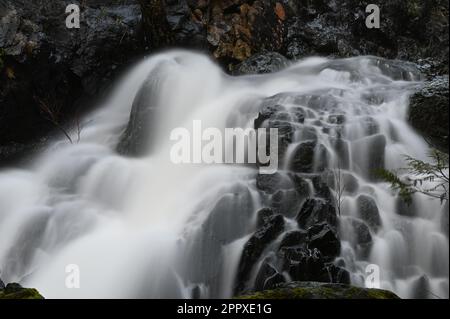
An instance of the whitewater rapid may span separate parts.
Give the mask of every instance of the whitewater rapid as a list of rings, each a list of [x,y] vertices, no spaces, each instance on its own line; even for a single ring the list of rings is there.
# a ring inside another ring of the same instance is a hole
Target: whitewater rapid
[[[263,206],[260,192],[255,185],[257,168],[240,165],[174,165],[170,160],[170,131],[178,126],[192,129],[193,120],[201,120],[204,127],[252,127],[258,112],[256,101],[284,92],[307,94],[311,92],[330,92],[342,100],[338,106],[350,120],[343,133],[350,145],[361,145],[356,142],[366,138],[363,117],[369,115],[378,123],[380,134],[386,135],[385,168],[392,169],[404,166],[403,154],[426,160],[428,147],[421,137],[407,124],[408,98],[412,88],[421,80],[414,74],[403,74],[401,79],[392,79],[396,74],[379,67],[374,57],[361,57],[335,61],[322,58],[310,58],[294,63],[285,70],[274,74],[234,77],[226,75],[208,57],[185,51],[172,51],[145,59],[130,70],[117,85],[108,99],[94,112],[82,119],[80,142],[71,144],[64,138],[56,138],[48,149],[34,157],[26,169],[5,169],[0,172],[0,276],[5,282],[19,282],[26,286],[35,287],[47,298],[191,298],[195,290],[201,298],[232,296],[235,276],[243,245],[255,229],[256,211]],[[382,219],[382,229],[372,236],[374,241],[369,257],[363,258],[352,248],[350,236],[343,235],[341,257],[355,285],[364,285],[364,270],[367,264],[377,264],[381,269],[381,288],[389,289],[406,298],[411,297],[418,278],[425,275],[433,294],[448,299],[449,237],[441,230],[442,214],[448,213],[448,208],[421,196],[415,198],[416,217],[399,216],[395,211],[396,198],[387,184],[369,181],[366,175],[367,150],[351,151],[347,170],[360,182],[357,194],[368,194],[375,199]],[[153,144],[148,154],[138,159],[118,155],[116,147],[129,119],[133,101],[142,85],[149,78],[155,79],[160,110],[151,130]],[[66,287],[66,266],[76,264],[80,271],[80,287],[72,290]],[[355,194],[346,194],[341,219],[341,228],[346,226],[346,218],[356,215]],[[333,152],[325,135],[319,134],[319,138],[332,154],[330,167],[335,167]],[[312,110],[311,118],[305,122],[313,125],[317,111]],[[211,235],[205,229],[205,223],[210,224],[215,233]],[[287,98],[284,107],[288,108],[294,104]],[[210,241],[210,235],[218,240]]]

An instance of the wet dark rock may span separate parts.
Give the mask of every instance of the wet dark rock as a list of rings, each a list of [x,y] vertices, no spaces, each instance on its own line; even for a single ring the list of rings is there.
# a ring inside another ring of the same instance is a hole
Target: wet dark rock
[[[427,299],[435,297],[430,293],[430,286],[429,279],[424,275],[423,275],[414,280],[414,281],[412,285],[411,292],[411,297],[409,298],[416,299]]]
[[[301,247],[285,247],[280,250],[279,254],[283,261],[283,269],[288,272],[289,275],[293,281],[307,281],[332,282],[349,283],[349,275],[347,271],[330,263],[327,262],[328,258],[324,258],[321,252],[317,249],[309,249]]]
[[[400,197],[399,196],[396,200],[396,213],[402,216],[409,217],[413,217],[417,216],[416,206],[414,200],[414,198],[411,203],[405,202],[405,200]]]
[[[376,203],[374,199],[367,195],[359,195],[356,201],[357,209],[358,213],[362,220],[364,220],[373,231],[377,232],[382,223],[378,208]]]
[[[290,179],[286,176],[277,172],[273,174],[258,174],[256,181],[257,187],[268,194],[272,194],[281,189],[289,189],[293,188],[293,184]]]
[[[275,52],[261,52],[247,59],[236,66],[232,74],[238,75],[257,74],[271,73],[279,71],[286,67],[291,63],[286,58],[280,54]]]
[[[139,90],[134,99],[130,115],[129,121],[125,130],[121,136],[117,148],[119,154],[131,156],[138,156],[145,155],[151,148],[149,144],[152,142],[148,139],[152,136],[150,132],[155,123],[156,113],[158,110],[157,100],[158,88],[158,82],[161,81],[162,74],[156,70],[150,74]]]
[[[236,185],[223,194],[211,211],[201,226],[193,235],[190,240],[190,249],[185,250],[186,265],[190,265],[186,270],[190,275],[193,283],[201,283],[208,282],[213,290],[219,288],[223,262],[222,247],[242,237],[247,235],[252,231],[254,226],[250,222],[254,212],[253,201],[250,193],[247,188],[240,185]],[[176,286],[176,278],[173,278],[174,283]],[[170,277],[175,277],[172,273]]]
[[[254,122],[254,128],[257,129],[264,127],[267,127],[267,125],[263,126],[267,120],[271,119],[276,120],[276,119],[285,120],[287,119],[286,112],[286,108],[281,105],[276,103],[276,101],[272,102],[273,101],[263,101],[263,103],[260,111],[259,112],[257,117]],[[284,117],[279,118],[279,114]]]
[[[199,49],[204,49],[208,47],[205,22],[206,14],[203,13],[204,9],[196,11],[190,5],[189,1],[184,0],[174,1],[161,1],[139,0],[143,18],[143,26],[146,45],[152,50],[166,48],[172,46],[180,46]]]
[[[346,116],[343,114],[333,114],[328,116],[328,122],[332,124],[342,125],[343,124],[346,122]]]
[[[272,289],[276,287],[276,285],[280,284],[285,282],[285,278],[271,265],[269,261],[264,261],[260,268],[256,277],[254,286],[254,290],[258,291],[259,290]]]
[[[319,175],[320,176],[313,176],[311,180],[312,180],[313,185],[314,189],[314,195],[317,197],[321,198],[330,203],[332,203],[336,200],[334,200],[334,196],[331,191],[329,186],[326,180],[325,182],[323,176]]]
[[[293,188],[288,190],[280,190],[275,193],[270,199],[270,206],[275,212],[283,215],[287,217],[294,217],[300,207],[301,203],[302,203],[302,199],[297,192]]]
[[[281,51],[283,44],[284,24],[287,17],[283,6],[280,2],[276,7],[276,1],[271,0],[261,1],[222,1],[212,2],[205,12],[209,17],[207,32],[207,38],[213,52],[214,57],[227,66],[231,64],[230,70],[234,63],[243,61],[255,54],[264,50],[271,51]]]
[[[263,104],[270,104],[267,106],[263,106],[257,117],[254,121],[254,129],[264,128],[268,129],[273,128],[278,130],[278,151],[279,161],[283,160],[285,153],[289,145],[292,141],[293,136],[295,129],[292,123],[290,122],[291,116],[284,107],[278,104],[271,104],[267,101]],[[267,153],[269,153],[270,147],[270,137],[267,133],[267,139],[266,143]]]
[[[289,58],[315,54],[330,55],[344,57],[359,55],[373,55],[404,60],[417,60],[432,56],[442,65],[446,65],[448,50],[448,3],[444,1],[438,1],[431,3],[423,1],[391,1],[383,2],[381,25],[379,29],[368,29],[364,23],[367,15],[365,11],[366,3],[352,1],[334,2],[321,2],[295,3],[293,13],[294,17],[288,21],[286,39],[286,54]],[[443,68],[448,72],[448,66]]]
[[[295,107],[290,107],[289,110],[291,116],[290,117],[291,121],[295,122],[296,123],[304,123],[304,121],[307,116],[306,112],[305,111],[302,107],[297,107],[293,106]]]
[[[367,14],[365,10],[367,3],[351,1],[344,1],[337,3],[333,1],[280,1],[272,0],[254,1],[240,0],[207,2],[202,0],[168,1],[164,7],[151,0],[141,0],[144,19],[144,29],[151,44],[169,44],[178,42],[184,45],[205,48],[204,37],[214,57],[230,70],[235,69],[235,65],[261,52],[277,52],[292,59],[313,55],[328,55],[340,57],[363,55],[381,56],[387,58],[414,61],[425,60],[432,57],[440,74],[448,74],[448,2],[441,0],[430,3],[423,1],[404,1],[390,0],[383,3],[381,25],[380,29],[368,29],[365,24]]]
[[[297,95],[295,98],[295,103],[302,105],[307,105],[311,109],[320,112],[326,111],[329,112],[335,112],[338,108],[339,102],[335,95],[334,95],[329,92],[323,91],[319,91],[312,94],[304,95]],[[331,64],[326,67],[331,68]]]
[[[47,138],[43,138],[27,143],[9,143],[6,145],[0,145],[0,166],[6,166],[12,165],[17,166],[18,164],[25,163],[29,160],[29,157],[37,152],[47,145]]]
[[[307,231],[309,239],[308,246],[311,249],[318,249],[326,260],[331,261],[340,254],[340,241],[335,230],[334,231],[328,223],[322,223],[311,226]]]
[[[260,228],[267,224],[276,214],[275,213],[271,208],[261,208],[257,213],[257,228]]]
[[[353,157],[358,168],[358,169],[362,175],[370,180],[376,180],[380,178],[377,174],[377,171],[384,168],[384,164],[386,141],[386,137],[381,134],[377,134],[371,136],[360,139],[354,142],[352,146]]]
[[[430,143],[441,151],[448,153],[448,148],[449,142],[448,138],[449,132],[449,84],[448,75],[436,77],[424,84],[417,92],[413,94],[410,100],[409,121],[414,128],[421,132]]]
[[[297,174],[293,173],[290,173],[289,176],[291,179],[294,185],[294,187],[297,192],[302,198],[307,198],[310,194],[310,184],[303,178]]]
[[[138,34],[140,18],[140,10],[136,1],[128,0],[118,3],[114,1],[104,1],[100,3],[90,3],[81,7],[81,29],[67,29],[64,22],[66,18],[65,9],[69,1],[35,1],[23,0],[17,1],[7,0],[0,3],[0,97],[0,145],[7,146],[22,144],[31,144],[38,145],[41,137],[57,129],[48,119],[48,114],[42,111],[42,104],[56,110],[58,122],[66,126],[68,130],[73,129],[74,118],[78,116],[88,108],[93,97],[100,95],[120,68],[140,53]],[[24,154],[18,149],[18,155]]]
[[[292,159],[290,166],[292,171],[297,172],[305,173],[320,172],[324,170],[327,166],[328,159],[327,158],[327,151],[322,144],[317,145],[316,142],[311,141],[309,142],[305,142],[298,145],[293,152]]]
[[[338,169],[326,171],[321,177],[321,180],[332,189],[335,191],[340,190],[344,193],[354,195],[359,189],[359,183],[357,178],[352,174],[348,172],[340,170]],[[340,185],[339,182],[339,175],[340,177]]]
[[[296,230],[294,231],[290,231],[286,233],[280,243],[279,247],[280,249],[284,247],[290,247],[306,245],[308,241],[308,233],[305,231],[300,230]]]
[[[335,229],[337,226],[337,220],[336,211],[333,205],[323,200],[319,199],[307,199],[303,205],[301,209],[296,218],[299,227],[305,230],[314,225],[325,222]]]
[[[369,228],[365,222],[359,219],[354,218],[350,218],[350,222],[352,229],[352,236],[351,240],[352,244],[356,249],[359,254],[364,257],[368,257],[371,248],[373,244],[373,239]]]
[[[247,242],[244,247],[242,253],[238,268],[235,292],[242,291],[245,287],[250,275],[251,271],[263,252],[273,240],[275,240],[284,228],[284,218],[280,215],[275,215],[268,220],[262,227],[257,230]]]
[[[201,299],[201,290],[199,286],[197,284],[191,291],[191,295],[192,299],[197,300],[197,299]]]
[[[356,177],[353,175],[349,173],[343,173],[343,175],[344,191],[350,194],[354,194],[358,191],[359,187],[359,183]]]
[[[248,189],[237,186],[232,189],[233,193],[224,194],[214,207],[202,226],[206,236],[205,241],[211,240],[213,238],[217,240],[222,244],[226,244],[248,233],[249,227],[247,224],[253,212],[253,203],[251,195]]]
[[[348,142],[341,138],[335,138],[330,140],[331,144],[335,151],[337,156],[338,156],[338,168],[343,169],[348,169],[350,165],[350,155],[349,146]]]
[[[254,121],[254,129],[264,128],[268,129],[273,128],[278,130],[278,147],[279,161],[283,162],[287,148],[292,142],[293,136],[297,129],[296,123],[303,123],[306,115],[304,109],[300,107],[287,108],[282,105],[283,99],[283,95],[278,96],[274,96],[263,100],[261,104],[261,108],[256,119]],[[267,150],[269,150],[269,135],[267,141]]]
[[[318,138],[318,134],[316,128],[312,126],[305,126],[307,125],[303,126],[298,130],[299,139],[303,142],[310,141],[317,142]]]
[[[324,272],[325,278],[321,281],[326,282],[344,284],[349,284],[351,283],[350,274],[347,270],[341,267],[335,265],[331,263],[328,263],[324,268]]]
[[[314,280],[319,277],[323,266],[322,256],[319,250],[316,249],[312,250],[304,248],[299,248],[283,248],[280,252],[282,257],[284,261],[283,265],[283,269],[288,272],[292,280],[306,281],[307,280]]]
[[[421,74],[419,66],[415,63],[404,61],[396,60],[378,59],[376,64],[384,75],[386,75],[391,78],[398,81],[402,80],[405,81],[418,81],[422,79],[422,74]]]
[[[293,125],[289,122],[285,121],[273,120],[269,120],[267,128],[273,128],[278,130],[278,155],[279,161],[283,161],[287,149],[292,140],[295,129]],[[270,146],[269,140],[266,145]],[[269,134],[267,136],[269,139]]]

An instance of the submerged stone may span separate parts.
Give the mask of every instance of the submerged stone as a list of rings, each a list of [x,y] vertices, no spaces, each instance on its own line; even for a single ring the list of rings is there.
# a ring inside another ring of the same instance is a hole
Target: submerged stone
[[[243,290],[247,284],[251,271],[256,263],[270,243],[277,238],[279,234],[283,231],[285,222],[283,216],[279,215],[274,215],[260,228],[255,232],[245,245],[243,249],[238,267],[236,281],[235,292],[239,292]]]
[[[300,228],[305,229],[305,230],[314,225],[325,222],[335,229],[337,226],[337,219],[335,207],[321,199],[308,199],[303,205],[299,213],[296,218],[296,220]]]
[[[340,254],[340,250],[341,246],[340,241],[336,232],[326,223],[317,224],[309,228],[307,232],[308,234],[308,247],[311,249],[318,249],[324,257],[324,258],[331,261]]]
[[[379,211],[376,203],[374,199],[367,195],[362,194],[358,196],[356,201],[358,213],[362,220],[364,220],[374,232],[377,232],[380,227],[381,227],[382,223]]]
[[[285,278],[274,268],[268,260],[265,260],[261,266],[256,277],[254,287],[255,290],[262,290],[275,288],[276,285],[285,282]]]

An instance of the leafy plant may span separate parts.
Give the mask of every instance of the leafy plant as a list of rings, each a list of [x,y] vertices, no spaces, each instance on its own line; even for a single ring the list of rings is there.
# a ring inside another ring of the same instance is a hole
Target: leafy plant
[[[57,129],[61,131],[70,143],[73,144],[74,142],[69,131],[65,127],[62,123],[62,113],[63,107],[62,103],[59,103],[56,98],[51,97],[47,97],[43,98],[36,96],[34,96],[35,101],[38,103],[39,109],[44,118],[53,124]],[[77,138],[76,142],[78,143],[81,138],[81,127],[78,114],[77,113],[74,120],[74,124],[76,131]]]
[[[448,201],[449,183],[449,155],[433,148],[428,155],[432,162],[427,162],[413,158],[409,156],[405,156],[407,167],[397,171],[391,171],[384,169],[377,170],[377,175],[384,180],[391,184],[391,188],[397,191],[399,195],[407,204],[411,204],[413,195],[417,193],[423,194],[432,198],[439,199],[441,204]],[[402,171],[406,173],[404,178],[399,175]]]

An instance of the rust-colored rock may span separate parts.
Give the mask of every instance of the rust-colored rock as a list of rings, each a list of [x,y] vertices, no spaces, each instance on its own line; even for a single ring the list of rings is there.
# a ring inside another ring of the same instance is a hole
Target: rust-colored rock
[[[284,21],[286,18],[286,13],[282,4],[278,2],[277,2],[275,6],[275,13],[280,20]]]

